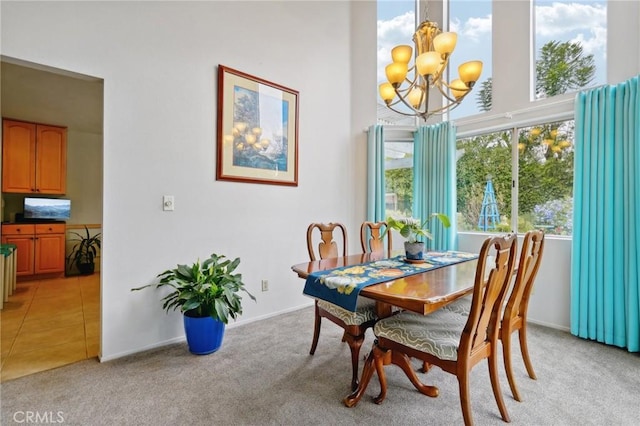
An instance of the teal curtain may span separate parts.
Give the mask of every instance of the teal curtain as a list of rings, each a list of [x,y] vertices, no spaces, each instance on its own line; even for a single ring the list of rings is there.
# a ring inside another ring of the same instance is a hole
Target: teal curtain
[[[433,240],[425,243],[430,250],[457,250],[456,209],[456,162],[455,158],[456,146],[456,136],[455,127],[448,122],[444,122],[435,125],[419,127],[414,136],[414,175],[413,216],[423,221],[428,219],[432,213],[442,213],[447,215],[451,222],[451,228],[444,228],[437,218],[431,219],[428,227],[433,235]]]
[[[576,97],[574,199],[574,229],[572,242],[571,311],[571,333],[577,336],[625,348],[632,352],[640,351],[640,274],[640,92],[639,75],[623,83],[579,93]]]
[[[368,128],[367,151],[367,220],[374,222],[385,221],[385,159],[384,136],[383,126],[379,125],[373,125]]]

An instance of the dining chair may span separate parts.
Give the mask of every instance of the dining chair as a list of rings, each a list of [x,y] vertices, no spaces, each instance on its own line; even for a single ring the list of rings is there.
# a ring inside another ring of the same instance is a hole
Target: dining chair
[[[387,384],[383,364],[391,362],[401,367],[415,387],[423,394],[434,397],[438,395],[438,388],[421,383],[412,367],[410,358],[416,358],[431,365],[435,365],[457,377],[464,421],[467,426],[473,424],[470,402],[469,374],[473,367],[483,359],[487,359],[493,394],[504,422],[510,421],[500,388],[497,369],[497,342],[501,307],[505,297],[517,255],[517,235],[495,236],[487,239],[483,244],[478,258],[470,312],[467,317],[449,310],[439,309],[428,316],[406,311],[378,321],[374,328],[376,340],[366,363],[374,362],[380,383],[380,394],[373,400],[380,405],[386,396]],[[371,377],[363,377],[364,386]]]
[[[529,300],[540,264],[544,247],[544,232],[537,230],[526,232],[523,241],[515,281],[507,302],[501,322],[499,336],[502,341],[504,363],[507,377],[514,398],[518,401],[522,400],[517,388],[513,372],[511,360],[511,335],[518,330],[521,354],[529,377],[535,380],[536,376],[531,363],[527,343],[527,313]]]
[[[538,230],[529,231],[524,235],[517,270],[513,284],[508,296],[500,324],[499,338],[502,342],[505,369],[512,394],[515,400],[522,401],[521,397],[517,388],[511,360],[511,335],[518,330],[521,354],[529,377],[535,380],[536,376],[532,366],[528,350],[527,339],[527,314],[529,300],[540,264],[544,247],[544,233]],[[445,306],[444,310],[449,310],[465,316],[469,314],[470,308],[470,301],[468,297],[463,297]]]
[[[386,250],[391,253],[392,247],[392,233],[388,231],[385,237],[382,237],[382,233],[387,226],[387,221],[375,222],[366,221],[362,223],[360,233],[361,245],[363,252],[367,253],[372,252],[384,252],[385,248],[385,243],[384,239],[386,238]]]
[[[342,341],[347,343],[351,351],[352,369],[352,376],[351,385],[352,391],[358,387],[358,370],[360,349],[364,340],[366,330],[374,325],[377,318],[374,301],[363,297],[358,297],[356,311],[352,312],[332,303],[320,299],[315,299],[315,313],[314,332],[310,355],[314,354],[318,343],[321,326],[321,319],[326,318],[344,330]],[[347,256],[347,232],[345,226],[339,223],[311,223],[307,230],[307,247],[311,261],[343,256]],[[317,248],[314,241],[319,241]],[[319,231],[319,238],[316,237]]]

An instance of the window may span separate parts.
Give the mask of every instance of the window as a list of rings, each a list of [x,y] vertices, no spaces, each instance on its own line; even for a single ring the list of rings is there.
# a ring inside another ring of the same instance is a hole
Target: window
[[[543,124],[506,131],[495,132],[457,140],[457,218],[459,231],[508,232],[515,228],[520,234],[533,229],[544,229],[547,234],[560,235],[571,235],[572,229],[574,133],[574,121],[570,120]],[[518,135],[515,152],[512,147],[512,134]],[[513,167],[513,158],[517,158],[517,171]],[[513,212],[517,212],[514,222]]]
[[[457,215],[458,231],[507,232],[511,230],[510,218],[511,214],[511,200],[512,162],[511,133],[502,131],[458,140],[457,145]]]
[[[415,15],[416,1],[377,1],[377,79],[378,85],[387,81],[385,68],[391,61],[391,49],[399,44],[410,44],[416,28],[416,20]],[[386,107],[379,94],[377,94],[377,116],[379,124],[394,124],[415,125],[415,118],[402,115],[395,112]],[[373,90],[378,91],[377,85]],[[402,109],[402,104],[397,107]]]
[[[488,0],[475,1],[463,0],[449,0],[449,30],[458,33],[458,42],[449,62],[450,81],[458,77],[458,65],[471,60],[481,60],[483,64],[483,69],[479,80],[475,85],[473,90],[460,105],[451,111],[449,119],[455,119],[472,115],[491,110],[492,54],[492,2]]]
[[[412,217],[413,189],[413,142],[403,138],[392,139],[393,136],[387,136],[385,143],[385,208],[387,217],[391,216],[395,218]]]
[[[607,0],[535,0],[535,74],[536,78],[534,91],[535,99],[541,99],[586,88],[598,86],[606,83]]]
[[[572,235],[573,195],[574,122],[571,120],[546,124],[519,129],[518,136],[518,210],[519,214],[518,231],[522,233],[532,229],[544,229],[546,233],[558,235]]]

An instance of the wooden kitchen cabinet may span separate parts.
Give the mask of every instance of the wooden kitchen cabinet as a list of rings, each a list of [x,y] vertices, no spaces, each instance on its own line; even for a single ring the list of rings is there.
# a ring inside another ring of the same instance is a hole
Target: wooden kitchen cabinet
[[[16,244],[17,248],[17,276],[26,276],[57,273],[65,273],[65,249],[66,227],[65,223],[50,223],[40,224],[2,224],[2,242]]]
[[[3,122],[2,166],[2,191],[9,193],[47,194],[64,194],[66,190],[66,128],[6,119]]]

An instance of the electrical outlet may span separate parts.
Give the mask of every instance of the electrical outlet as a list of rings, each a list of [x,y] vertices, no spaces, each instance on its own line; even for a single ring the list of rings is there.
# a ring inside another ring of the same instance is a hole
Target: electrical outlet
[[[268,291],[269,287],[268,286],[268,280],[263,280],[261,281],[262,291],[264,292]]]

